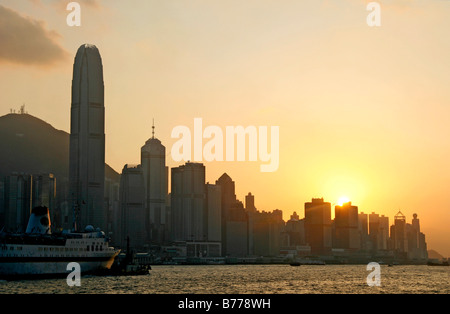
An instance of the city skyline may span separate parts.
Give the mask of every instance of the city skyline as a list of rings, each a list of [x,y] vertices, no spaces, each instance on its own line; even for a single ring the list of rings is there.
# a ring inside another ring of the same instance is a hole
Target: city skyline
[[[226,171],[235,181],[237,198],[242,200],[249,191],[256,195],[256,207],[266,210],[282,209],[285,219],[295,212],[302,213],[303,203],[312,198],[322,198],[334,205],[344,195],[366,213],[375,212],[391,217],[400,209],[409,219],[416,211],[420,214],[429,246],[449,257],[448,230],[450,196],[448,192],[450,151],[448,139],[449,94],[444,87],[448,79],[447,65],[440,63],[450,46],[439,30],[447,22],[444,18],[448,4],[383,6],[383,26],[375,31],[364,25],[366,12],[362,1],[344,1],[349,13],[344,13],[344,7],[332,1],[325,5],[286,3],[271,14],[265,26],[262,16],[273,8],[266,2],[257,8],[232,2],[224,11],[211,4],[198,11],[199,7],[179,4],[134,4],[148,14],[148,19],[116,2],[90,7],[83,4],[83,25],[79,30],[64,25],[67,12],[56,8],[47,1],[16,3],[0,1],[2,15],[9,7],[19,16],[29,15],[34,19],[47,21],[45,30],[56,30],[62,38],[53,37],[53,43],[70,54],[87,41],[100,47],[105,66],[106,128],[106,160],[119,174],[124,164],[140,162],[139,148],[151,135],[152,119],[155,118],[157,136],[169,151],[174,141],[170,137],[171,129],[178,125],[192,126],[193,119],[201,116],[208,125],[280,125],[280,169],[275,173],[261,174],[257,162],[206,162],[206,181],[213,182]],[[29,111],[63,130],[69,130],[70,87],[68,71],[70,57],[59,65],[29,65],[2,57],[0,65],[7,75],[0,77],[3,98],[0,107],[6,113],[25,102]],[[426,51],[415,38],[416,32],[434,34],[426,40],[436,50]],[[171,168],[181,166],[167,155],[167,165]],[[304,18],[306,14],[316,15],[323,24]],[[27,82],[26,93],[18,92],[20,82]],[[220,17],[221,24],[211,22],[210,16]],[[439,27],[424,13],[430,13],[439,23]],[[212,30],[202,29],[206,22],[212,23]],[[240,35],[237,31],[245,25],[250,27]],[[394,41],[401,37],[407,48]],[[157,36],[157,29],[164,29],[165,35]],[[135,84],[133,77],[141,78],[143,83]],[[255,24],[246,25],[246,16]],[[226,56],[219,52],[227,45]],[[93,15],[103,17],[93,22]],[[200,12],[206,13],[195,22]],[[327,55],[329,48],[336,53]],[[228,19],[234,17],[234,25]]]

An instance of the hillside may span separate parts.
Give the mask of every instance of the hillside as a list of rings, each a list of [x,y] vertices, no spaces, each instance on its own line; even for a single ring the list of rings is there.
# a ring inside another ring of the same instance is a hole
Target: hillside
[[[0,117],[0,174],[1,178],[13,172],[21,172],[33,174],[40,173],[52,173],[58,178],[68,180],[69,162],[69,145],[70,135],[66,132],[56,129],[49,124],[35,117],[28,114],[9,114],[4,116]],[[105,164],[105,176],[114,180],[118,180],[119,174],[109,166]]]
[[[441,260],[445,257],[441,255],[441,254],[434,250],[428,250],[428,258],[431,259],[436,259]]]

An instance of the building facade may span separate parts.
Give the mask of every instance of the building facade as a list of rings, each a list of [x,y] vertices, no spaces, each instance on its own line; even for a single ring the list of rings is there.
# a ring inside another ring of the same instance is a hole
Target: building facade
[[[331,203],[327,202],[324,202],[323,198],[313,198],[311,202],[305,202],[305,236],[307,244],[311,247],[311,253],[315,255],[328,255],[331,253],[332,245],[331,215]]]
[[[70,189],[69,196],[78,213],[77,227],[82,228],[88,225],[92,225],[106,231],[106,211],[104,204],[105,158],[105,116],[103,70],[102,60],[99,51],[95,46],[86,44],[81,46],[76,53],[73,69],[70,140],[69,181]]]
[[[155,244],[161,244],[167,241],[168,232],[167,228],[168,222],[168,213],[166,209],[166,201],[168,193],[168,167],[166,167],[166,147],[157,139],[153,136],[145,144],[141,149],[141,164],[143,173],[145,189],[145,207],[148,214],[148,237],[151,242]]]

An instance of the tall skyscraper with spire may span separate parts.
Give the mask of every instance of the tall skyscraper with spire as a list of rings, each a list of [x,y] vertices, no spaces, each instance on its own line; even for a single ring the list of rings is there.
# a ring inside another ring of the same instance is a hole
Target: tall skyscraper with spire
[[[162,145],[161,141],[155,138],[155,126],[153,120],[152,132],[152,136],[141,149],[141,164],[143,173],[145,190],[145,208],[148,216],[147,221],[148,239],[153,243],[160,244],[167,240],[168,225],[166,207],[166,200],[168,193],[168,167],[166,167],[166,148]]]
[[[106,211],[104,207],[105,156],[105,115],[103,69],[101,56],[96,46],[85,44],[78,49],[74,62],[72,88],[71,121],[69,175],[70,187],[70,194],[76,214],[76,224],[79,229],[89,225],[100,228],[106,231]]]

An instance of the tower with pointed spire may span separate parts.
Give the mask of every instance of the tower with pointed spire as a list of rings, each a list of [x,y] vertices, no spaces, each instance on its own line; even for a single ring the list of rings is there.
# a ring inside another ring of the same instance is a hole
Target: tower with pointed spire
[[[147,215],[146,222],[148,233],[148,238],[151,243],[160,244],[167,240],[168,214],[166,210],[166,201],[168,194],[168,168],[166,165],[166,148],[155,136],[155,125],[153,119],[152,132],[152,136],[141,149],[141,162],[144,179],[145,193],[145,208]]]

